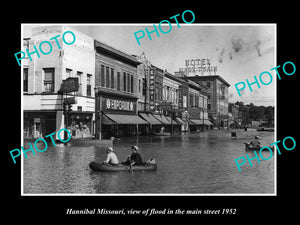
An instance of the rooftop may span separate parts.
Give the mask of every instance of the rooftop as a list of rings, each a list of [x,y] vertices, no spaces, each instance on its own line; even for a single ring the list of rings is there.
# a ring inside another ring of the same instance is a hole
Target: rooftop
[[[211,81],[217,79],[218,79],[224,84],[229,87],[231,85],[226,81],[219,75],[211,75],[203,76],[199,76],[195,75],[197,76],[188,76],[188,79],[190,79],[194,81]]]
[[[124,61],[135,66],[141,63],[141,62],[138,61],[136,57],[125,53],[110,46],[101,42],[94,40],[95,49],[97,53],[107,55],[113,56],[115,58],[119,60]]]

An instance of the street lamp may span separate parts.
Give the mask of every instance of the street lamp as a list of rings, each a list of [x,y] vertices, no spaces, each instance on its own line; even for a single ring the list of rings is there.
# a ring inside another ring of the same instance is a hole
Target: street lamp
[[[94,88],[95,96],[95,139],[99,139],[100,140],[102,139],[102,135],[101,133],[102,129],[101,122],[101,96],[99,94],[99,86],[97,86]]]

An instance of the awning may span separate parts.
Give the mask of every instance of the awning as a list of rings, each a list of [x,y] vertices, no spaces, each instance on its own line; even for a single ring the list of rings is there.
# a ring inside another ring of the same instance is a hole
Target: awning
[[[154,117],[162,123],[165,124],[171,124],[171,122],[167,120],[164,116],[158,115],[153,115]]]
[[[169,122],[170,125],[171,123],[171,117],[169,117],[165,116],[165,117]],[[173,120],[173,125],[177,125],[176,121]]]
[[[194,124],[192,125],[200,125],[204,124],[203,121],[204,120],[192,120],[190,121]]]
[[[101,124],[110,125],[114,124],[116,123],[104,114],[102,112],[101,119]]]
[[[163,124],[153,116],[150,114],[140,113],[139,115],[145,120],[152,125],[158,125]]]
[[[147,124],[147,121],[143,120],[143,119],[136,115],[129,115],[111,114],[103,114],[115,123],[118,124]],[[110,123],[104,123],[109,121],[103,120],[102,124],[112,124]]]
[[[175,119],[178,124],[182,125],[186,124],[185,123],[181,118],[177,117]]]
[[[208,120],[204,120],[204,124],[207,125],[213,125],[213,123],[212,123]]]

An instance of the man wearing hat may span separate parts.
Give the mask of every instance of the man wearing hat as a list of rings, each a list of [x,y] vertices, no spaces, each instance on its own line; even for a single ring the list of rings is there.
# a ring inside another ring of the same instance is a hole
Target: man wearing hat
[[[259,139],[258,136],[255,136],[255,139],[250,142],[250,146],[251,144],[253,148],[260,148],[260,142],[257,140]]]
[[[132,155],[131,153],[130,157],[129,155],[127,161],[124,163],[128,165],[131,163],[131,165],[141,165],[143,164],[141,155],[138,152],[138,147],[136,146],[131,146]]]
[[[108,147],[106,151],[107,155],[107,157],[105,161],[102,163],[107,163],[112,165],[116,165],[119,164],[119,161],[116,155],[113,151],[113,148],[112,147]]]

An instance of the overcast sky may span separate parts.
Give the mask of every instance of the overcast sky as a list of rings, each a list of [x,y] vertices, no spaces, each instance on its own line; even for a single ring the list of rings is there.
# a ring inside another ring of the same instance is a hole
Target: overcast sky
[[[252,102],[256,105],[275,105],[275,77],[273,71],[273,83],[267,86],[262,85],[259,90],[256,85],[252,86],[254,92],[250,92],[248,86],[242,93],[242,97],[239,97],[233,84],[249,79],[249,82],[254,81],[254,74],[259,79],[260,72],[267,71],[276,66],[275,62],[276,30],[273,24],[253,25],[232,24],[228,25],[196,24],[181,24],[179,29],[175,23],[169,33],[165,34],[161,33],[159,37],[155,33],[151,33],[152,41],[146,36],[140,40],[141,45],[138,45],[133,32],[144,30],[146,26],[150,32],[153,30],[153,24],[122,25],[102,24],[95,25],[79,24],[69,24],[75,29],[128,54],[140,55],[143,51],[152,64],[173,73],[180,68],[185,67],[185,60],[188,59],[210,58],[212,66],[217,66],[217,74],[231,84],[229,91],[229,102],[242,101],[246,103]],[[27,26],[24,26],[24,37],[30,36],[30,28],[34,26]],[[269,79],[267,76],[262,79],[267,83]],[[163,27],[164,30],[168,30],[168,27]]]

